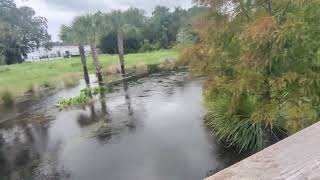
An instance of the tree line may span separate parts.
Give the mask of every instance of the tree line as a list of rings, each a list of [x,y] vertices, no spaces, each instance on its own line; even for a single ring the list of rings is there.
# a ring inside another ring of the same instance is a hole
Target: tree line
[[[187,9],[183,9],[179,7],[175,8],[172,12],[169,8],[162,6],[157,6],[150,17],[146,16],[143,10],[135,8],[131,8],[125,11],[114,11],[105,15],[112,19],[111,24],[116,25],[120,23],[122,26],[124,37],[124,46],[127,53],[132,53],[149,51],[170,48],[177,44],[177,36],[185,29],[190,28],[191,24],[192,18],[206,11],[207,7],[197,6]],[[117,31],[114,29],[102,37],[99,47],[103,53],[118,54],[117,41]]]
[[[119,43],[118,38],[123,39],[123,49],[124,53],[132,53],[150,51],[166,48],[170,48],[177,44],[177,38],[179,34],[184,37],[190,35],[189,30],[191,26],[191,21],[192,17],[196,16],[206,11],[207,7],[197,6],[187,9],[183,9],[178,7],[171,11],[168,7],[159,6],[154,9],[151,16],[147,16],[143,9],[131,8],[125,11],[115,10],[111,12],[107,13],[98,12],[94,14],[83,16],[91,16],[95,17],[96,25],[95,30],[91,30],[92,36],[96,36],[95,42],[96,46],[102,53],[115,54],[119,54]],[[27,56],[27,53],[42,47],[50,49],[54,43],[51,42],[51,38],[47,31],[47,19],[36,15],[35,11],[29,7],[17,7],[13,0],[0,0],[0,64],[9,64],[22,63]],[[71,42],[64,40],[64,44]],[[193,40],[197,39],[195,38],[192,33]],[[68,27],[73,25],[64,25]],[[60,33],[61,37],[64,34]]]
[[[177,44],[177,37],[187,36],[189,31],[184,30],[191,28],[191,19],[207,10],[207,7],[195,6],[187,10],[179,8],[177,8],[173,11],[166,7],[162,6],[157,6],[153,12],[151,17],[146,16],[143,10],[136,8],[130,8],[126,11],[116,10],[107,13],[97,12],[93,14],[88,14],[76,17],[71,24],[61,26],[60,39],[62,39],[64,43],[78,45],[86,81],[89,81],[87,68],[86,65],[86,57],[84,51],[84,45],[89,44],[91,48],[92,57],[98,79],[101,85],[102,82],[101,67],[99,60],[97,48],[99,48],[102,52],[112,54],[118,54],[119,56],[121,71],[124,76],[125,72],[125,63],[124,54],[126,53],[150,51],[154,50],[170,48]],[[195,34],[190,35],[196,40]]]
[[[207,125],[218,138],[228,146],[236,147],[241,151],[250,150],[259,150],[282,138],[292,134],[320,120],[320,0],[315,0],[196,0],[197,3],[207,6],[210,10],[193,24],[193,31],[198,33],[199,41],[193,45],[187,46],[182,50],[183,57],[191,66],[194,73],[209,76],[204,86],[204,95],[209,111],[206,121]]]

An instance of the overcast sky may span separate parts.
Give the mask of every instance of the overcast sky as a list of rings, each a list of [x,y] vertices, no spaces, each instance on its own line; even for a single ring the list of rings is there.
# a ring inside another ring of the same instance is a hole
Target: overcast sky
[[[14,0],[18,6],[22,6],[26,5],[32,7],[36,11],[37,15],[45,17],[48,19],[49,32],[52,36],[52,40],[55,41],[59,40],[58,35],[61,24],[69,24],[75,16],[87,13],[91,13],[95,12],[99,10],[103,12],[109,11],[113,9],[120,9],[124,10],[130,7],[135,7],[140,8],[145,10],[147,14],[151,14],[152,11],[156,5],[161,5],[166,6],[172,8],[179,6],[185,8],[191,7],[191,0]]]

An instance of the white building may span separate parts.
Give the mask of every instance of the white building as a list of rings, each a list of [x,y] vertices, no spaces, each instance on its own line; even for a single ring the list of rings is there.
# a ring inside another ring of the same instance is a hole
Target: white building
[[[79,51],[78,46],[74,46],[70,45],[71,46],[53,46],[50,51],[43,48],[39,48],[39,49],[34,51],[27,54],[27,58],[26,61],[35,61],[53,59],[66,58],[80,55]],[[90,55],[91,53],[91,51],[90,46],[86,46],[84,47],[86,55]]]

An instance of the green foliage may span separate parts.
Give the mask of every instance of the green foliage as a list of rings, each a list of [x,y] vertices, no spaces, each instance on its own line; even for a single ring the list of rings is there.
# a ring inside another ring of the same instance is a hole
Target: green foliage
[[[270,144],[270,139],[276,138],[282,130],[290,135],[320,120],[319,114],[320,94],[320,61],[319,57],[320,47],[320,23],[317,19],[320,15],[320,1],[316,0],[306,1],[288,1],[284,0],[270,1],[263,0],[257,1],[249,1],[208,0],[200,2],[211,6],[211,12],[194,23],[194,30],[200,35],[200,41],[193,46],[184,48],[182,58],[188,59],[194,73],[207,75],[209,79],[205,85],[205,98],[209,105],[209,117],[207,121],[208,126],[214,130],[215,134],[229,146],[235,146],[242,150],[258,150]],[[225,3],[232,3],[235,8],[225,12]]]
[[[99,47],[104,53],[117,54],[118,52],[118,45],[117,34],[119,30],[122,30],[124,37],[124,47],[125,53],[147,52],[162,49],[169,49],[177,43],[177,35],[181,29],[187,29],[191,34],[190,23],[194,17],[207,11],[207,8],[200,6],[195,6],[189,9],[174,8],[176,9],[171,12],[168,8],[161,6],[157,6],[153,12],[151,17],[146,16],[143,10],[135,8],[130,8],[125,11],[113,11],[110,13],[105,14],[104,24],[107,24],[108,28],[108,33],[104,34],[100,41]]]
[[[20,63],[24,60],[20,57],[25,55],[31,50],[37,48],[41,46],[47,49],[51,47],[50,41],[51,37],[47,34],[47,21],[45,18],[37,16],[35,12],[32,8],[24,6],[25,7],[17,7],[13,0],[1,0],[0,3],[0,54],[2,54],[6,57],[4,62],[7,64]]]
[[[68,99],[60,99],[56,105],[58,107],[61,109],[65,109],[71,107],[71,106],[75,106],[84,105],[88,103],[91,99],[90,97],[85,95],[84,93],[80,93],[78,96],[72,97]]]
[[[61,98],[56,105],[58,107],[61,109],[65,109],[74,106],[85,105],[89,103],[92,99],[94,97],[100,94],[104,94],[109,92],[112,91],[108,88],[102,87],[96,87],[94,88],[86,88],[81,90],[79,94],[79,95],[67,99],[65,98]]]
[[[193,32],[192,32],[191,28],[190,28],[184,27],[186,28],[181,28],[178,33],[177,36],[177,42],[181,45],[185,46],[188,45],[192,45],[196,43],[197,39],[197,35]]]
[[[112,32],[102,38],[99,47],[102,52],[106,54],[118,54],[118,47],[117,34],[114,32]],[[142,40],[140,38],[134,37],[125,37],[124,40],[124,48],[126,53],[135,53],[139,51],[142,47],[140,46],[144,43],[141,43]],[[145,52],[147,51],[143,51],[141,52]]]

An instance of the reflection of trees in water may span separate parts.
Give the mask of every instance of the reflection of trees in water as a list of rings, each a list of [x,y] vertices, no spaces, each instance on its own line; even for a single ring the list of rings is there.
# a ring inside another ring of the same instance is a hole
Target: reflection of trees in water
[[[136,121],[134,117],[134,112],[132,106],[132,100],[131,100],[129,88],[128,83],[127,81],[123,81],[123,87],[125,95],[125,101],[128,111],[128,119],[129,117],[127,124],[126,122],[127,128],[128,126],[130,130],[135,130],[136,128]]]
[[[90,125],[98,121],[97,115],[94,104],[92,104],[89,106],[90,114],[91,115],[89,115],[85,113],[83,113],[79,114],[78,119],[77,121],[80,126],[81,127],[85,127]]]
[[[112,131],[111,127],[110,126],[111,118],[110,118],[107,106],[106,100],[106,96],[104,92],[100,92],[100,100],[99,98],[100,107],[98,106],[94,106],[98,104],[90,104],[89,107],[89,115],[87,112],[85,113],[80,114],[77,121],[79,125],[83,128],[83,136],[88,137],[95,137],[100,141],[107,141],[111,139]]]
[[[100,101],[102,114],[108,116],[109,114],[108,113],[106,101],[106,97],[104,92],[101,92],[100,95]]]
[[[87,111],[79,115],[77,122],[83,129],[83,136],[88,137],[93,137],[98,138],[99,142],[104,143],[109,142],[112,138],[112,136],[120,133],[124,130],[128,128],[131,130],[135,130],[136,126],[136,122],[133,116],[134,112],[132,106],[132,101],[130,96],[129,87],[127,82],[123,82],[123,86],[125,102],[124,106],[125,105],[127,109],[127,114],[115,114],[120,116],[125,115],[127,121],[123,124],[119,121],[112,121],[111,117],[112,111],[108,110],[107,106],[106,95],[103,93],[100,94],[99,104],[91,104],[89,107],[89,113]],[[125,113],[124,111],[119,113]]]
[[[51,152],[48,148],[48,129],[45,124],[42,123],[32,124],[29,125],[25,124],[21,126],[17,129],[12,129],[8,131],[17,131],[10,133],[14,137],[6,139],[3,138],[1,133],[0,135],[0,139],[4,139],[2,144],[0,147],[0,177],[4,177],[4,179],[44,179],[39,177],[43,174],[41,173],[46,173],[46,179],[50,180],[62,175],[58,169],[57,161],[51,162],[52,159],[57,159],[58,147],[55,147],[56,150]],[[36,171],[41,168],[44,167],[48,172],[42,171]],[[55,145],[59,147],[59,144]]]
[[[132,101],[131,100],[129,89],[128,83],[125,81],[123,81],[123,87],[125,95],[125,99],[128,111],[128,115],[131,116],[133,115]]]

